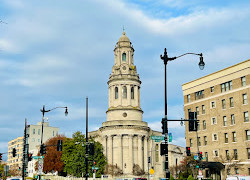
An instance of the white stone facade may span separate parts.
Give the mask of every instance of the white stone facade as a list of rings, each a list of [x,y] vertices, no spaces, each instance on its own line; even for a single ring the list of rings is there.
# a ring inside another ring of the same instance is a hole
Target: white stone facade
[[[157,136],[162,136],[161,132],[153,131],[149,128],[147,123],[142,120],[143,112],[140,105],[140,88],[141,82],[137,73],[133,57],[134,53],[134,49],[128,37],[123,33],[116,45],[114,50],[115,60],[115,64],[112,69],[112,73],[109,78],[108,84],[109,92],[109,107],[106,113],[107,115],[107,121],[102,123],[102,126],[96,131],[90,132],[90,136],[94,137],[98,141],[103,145],[105,155],[109,164],[119,167],[123,172],[123,176],[128,177],[136,177],[133,174],[133,165],[139,165],[141,169],[145,171],[144,177],[147,177],[148,169],[153,167],[155,171],[154,177],[157,179],[159,177],[164,177],[164,164],[165,158],[160,155],[160,142],[154,142],[151,138],[152,135]],[[150,164],[148,162],[148,157],[152,158]]]

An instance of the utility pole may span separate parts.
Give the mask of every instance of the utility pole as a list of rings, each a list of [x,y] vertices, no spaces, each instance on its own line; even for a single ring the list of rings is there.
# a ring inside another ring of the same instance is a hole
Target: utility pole
[[[88,180],[88,175],[89,177],[88,170],[88,145],[89,147],[88,140],[88,97],[86,97],[86,151],[85,156],[86,170],[85,179]]]

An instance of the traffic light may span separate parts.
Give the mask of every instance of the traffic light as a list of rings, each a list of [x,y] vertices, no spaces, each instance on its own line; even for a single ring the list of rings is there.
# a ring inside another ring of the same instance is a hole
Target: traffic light
[[[2,161],[2,153],[0,153],[0,161]]]
[[[41,144],[40,149],[40,153],[41,155],[46,154],[46,146],[43,144]]]
[[[168,133],[167,132],[167,127],[168,129],[167,121],[164,117],[161,122],[162,124],[162,134]]]
[[[186,147],[186,152],[187,156],[191,156],[190,147]]]
[[[95,147],[94,149],[94,143],[90,143],[89,146],[89,153],[90,155],[94,155],[94,151]]]
[[[201,159],[202,161],[203,157],[202,152],[199,152],[198,156],[200,161]]]
[[[160,144],[160,155],[164,155],[168,153],[168,144]]]
[[[197,117],[197,113],[195,112],[189,112],[188,116],[189,114],[189,131],[197,131],[198,124]]]
[[[94,167],[96,164],[96,162],[94,160],[93,163]]]
[[[16,155],[16,150],[17,149],[13,148],[12,153],[13,157],[17,156]]]
[[[28,161],[31,161],[32,159],[32,154],[30,152],[28,155]]]
[[[151,161],[150,157],[148,157],[148,163],[152,162]]]
[[[62,140],[58,140],[57,145],[57,151],[62,151]]]

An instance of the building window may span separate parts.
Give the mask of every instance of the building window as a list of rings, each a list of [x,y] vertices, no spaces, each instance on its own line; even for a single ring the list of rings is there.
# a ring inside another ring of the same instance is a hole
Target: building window
[[[126,62],[126,53],[123,53],[122,56],[122,61]]]
[[[228,143],[228,133],[226,133],[224,134],[225,138],[225,143]]]
[[[125,86],[123,86],[122,91],[122,96],[125,100],[127,97],[127,87]]]
[[[241,174],[239,172],[239,168],[235,168],[234,171],[235,169],[235,174]]]
[[[226,154],[225,152],[226,156],[226,159],[229,160],[229,150],[225,150]]]
[[[208,152],[205,152],[205,156],[207,162],[208,160]]]
[[[244,76],[242,77],[241,78],[241,82],[242,86],[246,86],[246,77]]]
[[[247,110],[245,113],[244,111],[244,122],[248,122],[249,120],[249,115]]]
[[[235,142],[236,142],[236,132],[232,132],[233,137],[232,141]]]
[[[205,105],[202,105],[202,114],[205,114]]]
[[[131,99],[134,99],[134,87],[131,87]]]
[[[247,94],[243,94],[242,96],[243,98],[243,104],[247,104]]]
[[[218,139],[218,135],[217,134],[213,134],[212,138],[213,136],[213,141],[217,141]]]
[[[250,130],[246,130],[246,140],[250,140]]]
[[[190,142],[190,147],[193,147],[193,141],[191,137]]]
[[[191,102],[190,95],[189,93],[187,96],[187,101],[188,103]]]
[[[225,116],[223,116],[223,126],[227,126],[227,117]]]
[[[250,159],[250,148],[247,148],[247,151],[248,159]]]
[[[222,101],[222,109],[226,109],[226,102],[224,98]]]
[[[212,117],[211,121],[212,119],[211,123],[212,121],[212,125],[217,124],[216,118],[214,117]]]
[[[35,138],[32,138],[32,142],[35,142]]]
[[[211,103],[211,108],[215,108],[215,102],[213,100]]]
[[[35,129],[33,129],[33,134],[35,134]]]
[[[155,161],[158,162],[159,162],[159,144],[156,144],[155,149],[156,149],[155,154]],[[145,139],[144,138],[144,140],[145,140]]]
[[[53,132],[53,137],[54,135],[54,130]]]
[[[204,136],[204,145],[207,145],[207,136]]]
[[[204,98],[204,90],[200,90],[202,91],[195,92],[195,100],[201,99]]]
[[[200,125],[198,121],[197,125],[197,129],[199,132],[200,129]]]
[[[118,99],[118,87],[115,87],[115,99]]]
[[[229,98],[230,102],[230,107],[234,107],[233,97],[231,97]]]
[[[40,129],[38,129],[38,135],[40,135]]]
[[[198,146],[201,146],[201,142],[200,137],[197,138],[198,144]]]
[[[235,125],[235,117],[233,113],[231,116],[231,125]]]
[[[231,81],[221,84],[221,92],[223,92],[227,91],[232,90],[232,81]]]
[[[214,150],[213,153],[214,151],[214,156],[217,157],[219,156],[218,150]]]
[[[207,129],[206,128],[206,122],[207,121],[203,120],[203,130]]]
[[[214,86],[210,88],[211,93],[215,92],[214,91]]]
[[[196,110],[198,116],[199,114],[199,107],[197,105]]]
[[[237,150],[238,149],[234,149],[234,159],[237,160],[238,159]]]

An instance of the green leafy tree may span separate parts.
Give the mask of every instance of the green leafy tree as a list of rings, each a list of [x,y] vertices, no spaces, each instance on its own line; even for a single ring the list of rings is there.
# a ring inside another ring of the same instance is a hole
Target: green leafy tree
[[[86,150],[86,140],[85,135],[78,131],[72,135],[72,138],[67,138],[64,143],[63,146],[62,160],[64,163],[64,172],[73,176],[80,177],[85,174],[86,170],[85,158]],[[101,174],[103,174],[105,166],[107,163],[104,155],[103,154],[103,150],[102,145],[98,142],[96,142],[92,139],[90,139],[89,142],[94,143],[95,148],[94,155],[89,155],[88,159],[89,161],[88,171],[90,175],[90,177],[93,176],[92,167],[94,165],[93,162],[96,162],[95,168],[96,167],[100,168],[96,171],[96,177],[101,177]]]
[[[188,175],[190,176],[186,179],[189,180],[193,180],[195,179],[191,176],[193,175]]]

